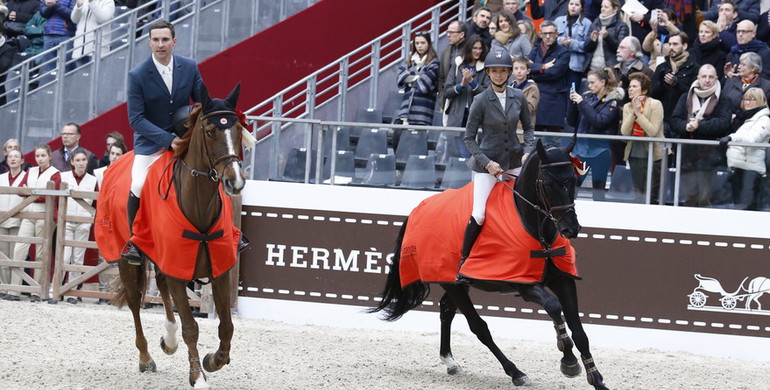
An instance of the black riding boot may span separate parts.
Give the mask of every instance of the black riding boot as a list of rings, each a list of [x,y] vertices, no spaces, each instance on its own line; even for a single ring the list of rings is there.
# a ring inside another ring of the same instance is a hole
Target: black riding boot
[[[132,228],[140,203],[140,198],[135,196],[133,193],[129,193],[129,196],[127,204],[127,213],[129,228],[132,235]],[[142,265],[142,258],[134,244],[129,242],[122,256],[130,265]]]
[[[473,217],[471,216],[465,230],[464,234],[463,243],[461,251],[461,261],[458,267],[461,267],[469,255],[474,244],[482,228],[482,225],[479,225]]]

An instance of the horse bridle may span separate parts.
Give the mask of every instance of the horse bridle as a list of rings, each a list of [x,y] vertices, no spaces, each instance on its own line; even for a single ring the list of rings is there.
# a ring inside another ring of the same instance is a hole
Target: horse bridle
[[[532,202],[517,191],[512,187],[507,185],[519,199],[523,200],[527,204],[550,220],[556,225],[560,222],[562,218],[571,212],[575,212],[575,205],[574,201],[568,204],[555,206],[551,206],[545,194],[544,180],[539,175],[536,184],[536,192],[538,199],[543,205],[543,207]],[[572,165],[571,160],[544,164],[540,164],[540,171],[546,173],[559,183],[561,184],[565,192],[568,192],[566,185],[545,168],[559,167],[560,166]],[[565,210],[557,219],[553,214],[554,211],[561,211]]]
[[[232,115],[237,117],[235,111],[221,110],[211,112],[204,115],[200,118],[201,136],[201,140],[204,146],[204,154],[209,163],[208,166],[208,172],[197,170],[187,165],[183,159],[179,159],[182,163],[190,172],[193,177],[204,176],[208,177],[212,181],[217,182],[221,179],[217,170],[216,169],[217,165],[223,162],[230,162],[234,160],[240,164],[240,156],[236,154],[229,154],[212,159],[209,152],[208,144],[206,141],[205,136],[204,120],[215,115]]]

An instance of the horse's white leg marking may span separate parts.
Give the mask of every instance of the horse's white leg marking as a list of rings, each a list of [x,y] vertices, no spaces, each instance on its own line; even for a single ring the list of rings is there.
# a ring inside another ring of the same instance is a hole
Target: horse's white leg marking
[[[194,390],[197,390],[210,389],[210,385],[208,384],[202,371],[201,372],[193,387]]]
[[[234,187],[237,188],[242,188],[245,184],[245,180],[241,174],[241,170],[238,165],[237,161],[233,161],[230,163],[235,174]],[[230,129],[225,129],[225,136],[227,144],[228,154],[237,155],[232,139]]]
[[[447,371],[450,375],[453,374],[457,373],[461,371],[461,366],[454,360],[452,355],[450,354],[446,356],[440,356],[441,361],[447,366]]]
[[[178,330],[178,326],[176,322],[172,322],[166,319],[165,324],[166,333],[163,337],[165,343],[168,348],[173,349],[177,348],[178,342],[176,335]]]

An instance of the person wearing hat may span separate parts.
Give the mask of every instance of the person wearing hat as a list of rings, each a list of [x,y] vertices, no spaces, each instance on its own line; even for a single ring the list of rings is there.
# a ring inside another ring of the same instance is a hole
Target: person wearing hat
[[[508,52],[500,49],[489,52],[485,59],[484,68],[491,86],[475,97],[470,108],[464,139],[465,144],[472,155],[466,163],[472,169],[473,193],[473,209],[465,231],[461,253],[461,262],[468,257],[485,221],[487,199],[498,180],[497,177],[503,173],[517,175],[524,161],[534,148],[534,126],[528,104],[522,91],[508,86],[508,80],[512,73],[513,62]],[[520,142],[516,132],[520,121],[524,132],[524,145]],[[484,136],[477,140],[478,128],[483,128]]]
[[[132,179],[127,208],[129,228],[132,226],[140,203],[139,197],[150,165],[154,162],[180,138],[171,132],[173,114],[182,107],[189,105],[191,100],[200,103],[200,92],[203,81],[195,60],[172,54],[176,42],[174,26],[167,21],[161,20],[151,24],[149,32],[149,44],[153,55],[129,72],[127,91],[128,116],[131,127],[134,131],[134,160],[131,172]],[[140,265],[142,260],[134,245],[130,243],[123,254],[124,259],[133,265]]]

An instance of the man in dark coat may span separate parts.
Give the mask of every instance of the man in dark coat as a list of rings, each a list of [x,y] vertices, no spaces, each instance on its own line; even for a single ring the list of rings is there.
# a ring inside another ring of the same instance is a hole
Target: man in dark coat
[[[547,19],[540,25],[540,40],[536,42],[528,56],[532,62],[531,71],[531,77],[537,84],[540,91],[540,100],[538,105],[536,121],[536,131],[561,131],[565,124],[568,90],[566,74],[569,66],[569,51],[564,47],[556,43],[557,37],[557,29],[555,23]]]
[[[81,130],[79,125],[75,123],[67,123],[62,127],[61,131],[62,147],[53,151],[51,157],[51,165],[62,172],[73,170],[70,161],[72,153],[79,148],[85,150],[88,159],[87,172],[92,175],[94,169],[98,167],[97,157],[90,151],[80,146],[79,141],[81,137]]]
[[[465,34],[467,39],[474,35],[479,35],[485,43],[487,47],[491,46],[492,37],[489,31],[489,25],[492,18],[492,14],[489,8],[485,7],[482,7],[475,10],[473,17],[466,25]]]
[[[654,74],[652,70],[643,64],[642,60],[643,54],[640,42],[635,36],[628,36],[621,41],[616,52],[616,58],[618,62],[611,68],[620,88],[621,87],[625,93],[622,104],[629,103],[628,92],[629,76],[634,73],[641,72],[646,74],[651,80]]]
[[[756,23],[758,21],[760,13],[760,0],[731,0],[737,10],[742,16],[744,18],[751,20]],[[710,9],[702,13],[704,20],[710,20],[716,22],[719,16],[719,8],[722,2],[720,1],[714,1]]]
[[[448,71],[454,63],[455,57],[462,56],[462,52],[466,41],[466,27],[464,23],[458,20],[451,21],[447,28],[447,34],[448,46],[441,51],[439,58],[438,93],[438,98],[439,108],[443,111],[445,98],[444,95],[444,85],[446,81]]]
[[[740,63],[740,57],[743,53],[750,52],[756,53],[762,58],[763,68],[760,76],[766,79],[770,79],[770,53],[770,49],[766,43],[755,39],[756,33],[756,26],[751,20],[744,20],[739,23],[736,31],[737,45],[733,45],[726,57],[725,72],[725,78],[737,77],[738,70],[736,65]]]
[[[729,133],[731,117],[730,106],[727,100],[723,98],[720,85],[715,67],[708,63],[700,67],[696,82],[692,86],[689,91],[681,96],[673,112],[670,122],[670,129],[673,136],[684,139],[717,140]],[[721,161],[721,154],[716,147],[705,145],[682,145],[682,180],[686,206],[693,206],[707,207],[711,205],[712,183],[717,168]]]
[[[670,137],[669,120],[674,109],[681,95],[687,93],[697,74],[698,67],[689,56],[689,52],[687,51],[689,39],[686,33],[680,32],[679,34],[673,35],[668,38],[669,48],[669,55],[665,57],[665,61],[657,66],[652,81],[652,87],[651,96],[661,102],[664,110],[665,137]]]
[[[530,10],[533,19],[555,20],[559,16],[567,15],[567,11],[569,2],[568,0],[545,0],[541,6],[538,1],[530,1]]]

